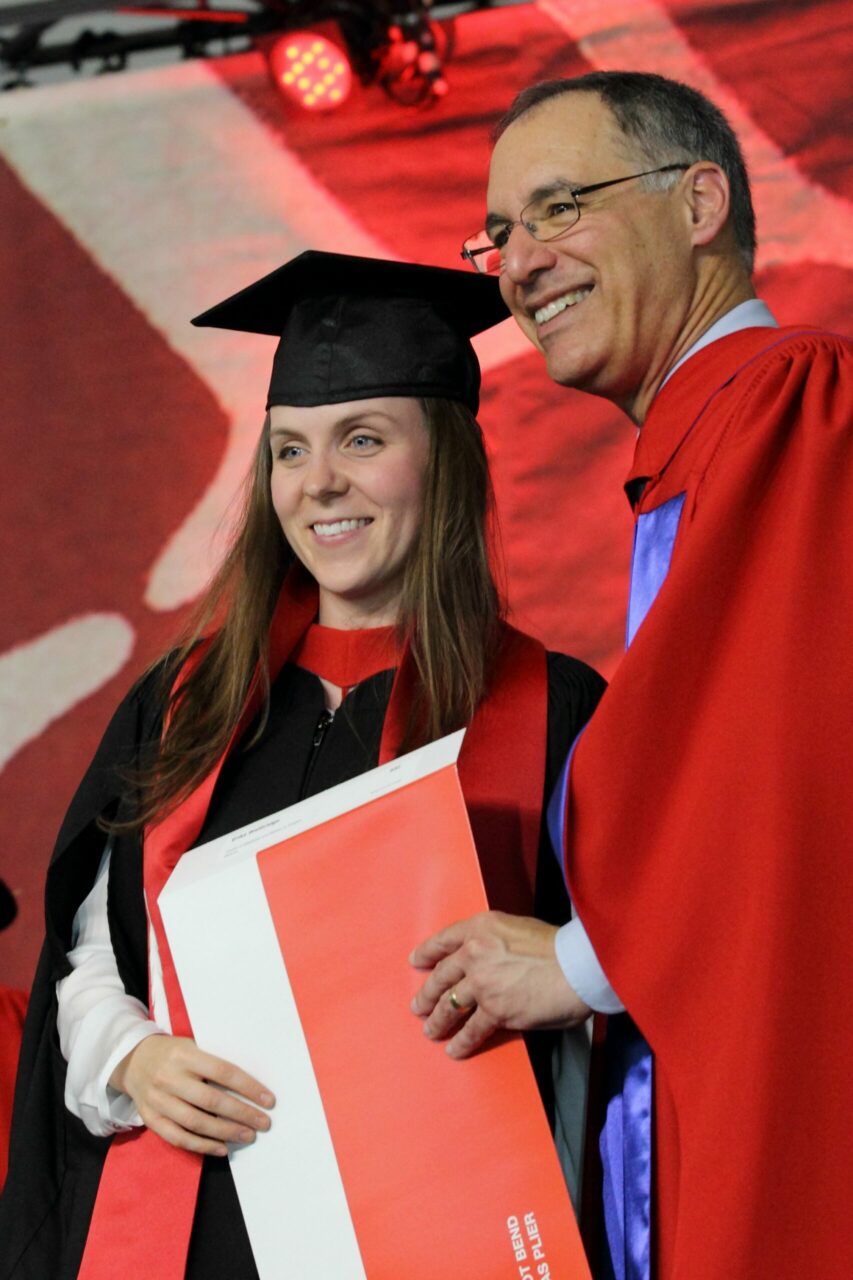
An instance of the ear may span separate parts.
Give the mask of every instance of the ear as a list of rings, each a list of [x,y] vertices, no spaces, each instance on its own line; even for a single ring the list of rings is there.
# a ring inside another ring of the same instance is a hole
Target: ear
[[[730,193],[728,179],[720,167],[710,162],[702,161],[691,167],[686,176],[685,193],[691,224],[691,239],[694,246],[704,246],[712,243],[727,223],[730,207]]]

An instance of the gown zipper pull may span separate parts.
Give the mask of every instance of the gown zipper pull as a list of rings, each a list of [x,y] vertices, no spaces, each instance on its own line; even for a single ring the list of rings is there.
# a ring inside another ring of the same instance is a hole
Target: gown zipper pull
[[[312,742],[314,748],[319,748],[334,718],[334,712],[328,709],[324,709],[318,719],[315,729]]]

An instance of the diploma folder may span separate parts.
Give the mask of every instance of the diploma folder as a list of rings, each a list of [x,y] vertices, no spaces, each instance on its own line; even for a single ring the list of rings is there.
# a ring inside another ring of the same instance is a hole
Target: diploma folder
[[[231,1168],[261,1280],[310,1275],[318,1280],[429,1280],[459,1274],[479,1280],[589,1280],[589,1269],[523,1040],[511,1036],[465,1061],[454,1061],[425,1036],[409,1002],[426,975],[406,963],[411,948],[437,930],[488,905],[455,764],[464,732],[460,731],[183,855],[159,898],[163,921],[196,1040],[203,1049],[237,1063],[274,1091],[271,1130],[230,1153]]]

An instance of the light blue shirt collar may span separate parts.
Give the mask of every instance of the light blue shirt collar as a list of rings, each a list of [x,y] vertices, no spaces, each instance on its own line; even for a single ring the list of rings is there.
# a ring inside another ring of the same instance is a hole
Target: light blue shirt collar
[[[661,384],[662,388],[677,369],[699,351],[713,342],[739,331],[754,327],[779,327],[778,323],[766,305],[760,299],[754,298],[737,305],[718,319],[688,350],[669,371]]]

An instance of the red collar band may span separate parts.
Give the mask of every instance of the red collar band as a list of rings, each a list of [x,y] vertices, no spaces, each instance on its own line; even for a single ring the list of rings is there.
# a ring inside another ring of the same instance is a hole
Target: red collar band
[[[290,660],[302,668],[346,691],[381,672],[398,667],[403,653],[398,641],[396,628],[392,626],[352,630],[340,630],[313,623],[297,645]]]

